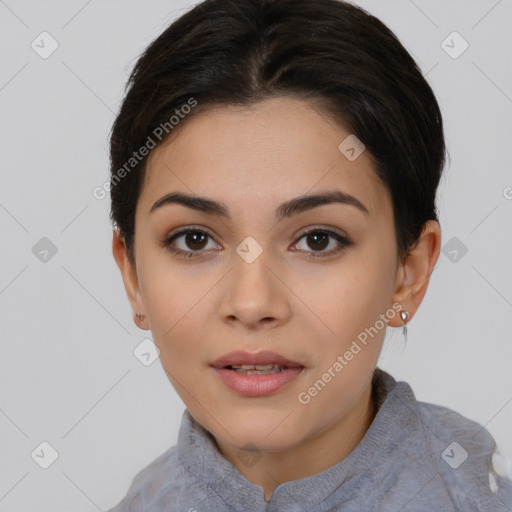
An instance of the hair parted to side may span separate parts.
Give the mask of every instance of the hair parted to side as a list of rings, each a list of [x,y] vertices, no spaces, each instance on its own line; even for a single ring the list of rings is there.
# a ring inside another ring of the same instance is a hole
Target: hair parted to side
[[[438,220],[436,193],[445,161],[445,147],[442,116],[434,94],[415,62],[396,37],[382,22],[359,7],[340,0],[205,0],[174,21],[142,54],[129,77],[126,95],[112,129],[110,142],[111,174],[111,219],[125,240],[132,263],[134,263],[135,210],[145,176],[147,156],[136,161],[121,180],[118,173],[141,147],[147,146],[150,136],[154,148],[182,127],[188,120],[209,107],[227,105],[248,106],[272,97],[295,97],[305,100],[354,134],[364,143],[372,158],[376,174],[392,195],[398,255],[402,262],[419,239],[424,224],[429,220]],[[179,121],[173,128],[168,121],[179,114]]]

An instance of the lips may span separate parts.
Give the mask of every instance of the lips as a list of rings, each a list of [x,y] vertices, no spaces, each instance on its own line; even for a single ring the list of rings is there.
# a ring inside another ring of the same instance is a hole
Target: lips
[[[242,351],[234,351],[214,361],[211,365],[217,375],[226,387],[237,394],[246,397],[263,397],[277,392],[299,376],[304,371],[305,367],[299,363],[288,359],[274,352],[268,351],[253,353]]]
[[[271,351],[263,351],[255,353],[252,353],[244,351],[234,351],[223,356],[212,363],[211,366],[218,369],[244,365],[251,366],[262,366],[273,365],[284,368],[301,368],[304,366],[297,362],[288,359],[281,355]]]

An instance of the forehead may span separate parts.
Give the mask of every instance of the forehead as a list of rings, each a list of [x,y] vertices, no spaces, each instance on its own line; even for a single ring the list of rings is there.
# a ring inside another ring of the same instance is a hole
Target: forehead
[[[325,113],[302,100],[291,98],[273,98],[249,107],[221,106],[207,109],[190,118],[165,142],[152,151],[148,159],[145,180],[139,202],[144,211],[148,211],[156,200],[169,192],[178,191],[219,199],[226,203],[252,205],[261,210],[293,197],[325,190],[340,190],[356,197],[368,208],[373,219],[391,212],[391,200],[387,190],[377,176],[370,156],[366,150],[353,162],[338,148],[351,134],[349,130],[332,121]]]

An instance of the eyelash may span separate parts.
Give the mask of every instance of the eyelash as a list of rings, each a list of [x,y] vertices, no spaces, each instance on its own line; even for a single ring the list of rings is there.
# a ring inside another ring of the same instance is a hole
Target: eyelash
[[[322,228],[313,228],[306,231],[299,237],[294,245],[298,244],[300,240],[309,235],[315,233],[325,234],[335,239],[340,245],[335,249],[327,252],[323,251],[304,251],[309,255],[306,257],[314,259],[331,256],[340,252],[353,244],[350,240],[336,232]],[[190,258],[193,257],[200,257],[200,252],[206,252],[201,250],[193,251],[185,251],[171,247],[171,243],[182,236],[189,234],[201,234],[213,239],[210,234],[203,230],[202,229],[190,227],[166,238],[160,242],[161,245],[172,253],[182,257]]]

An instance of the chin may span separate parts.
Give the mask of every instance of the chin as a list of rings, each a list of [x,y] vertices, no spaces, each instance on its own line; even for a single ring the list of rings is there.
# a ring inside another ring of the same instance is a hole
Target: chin
[[[300,437],[305,434],[295,425],[286,420],[282,421],[287,417],[282,411],[264,414],[255,410],[253,414],[247,414],[243,413],[230,416],[229,422],[223,423],[229,434],[216,426],[215,430],[220,434],[222,440],[226,443],[239,449],[243,449],[247,445],[255,446],[257,450],[262,451],[279,452],[290,448],[300,442]],[[293,416],[292,412],[289,419]]]
[[[238,433],[234,433],[232,438],[228,436],[220,439],[224,444],[228,445],[232,448],[238,450],[243,450],[253,452],[268,452],[275,453],[284,452],[295,447],[300,440],[295,440],[293,436],[289,433],[284,435],[267,438],[263,435],[252,437],[246,432],[240,432],[240,436]]]

